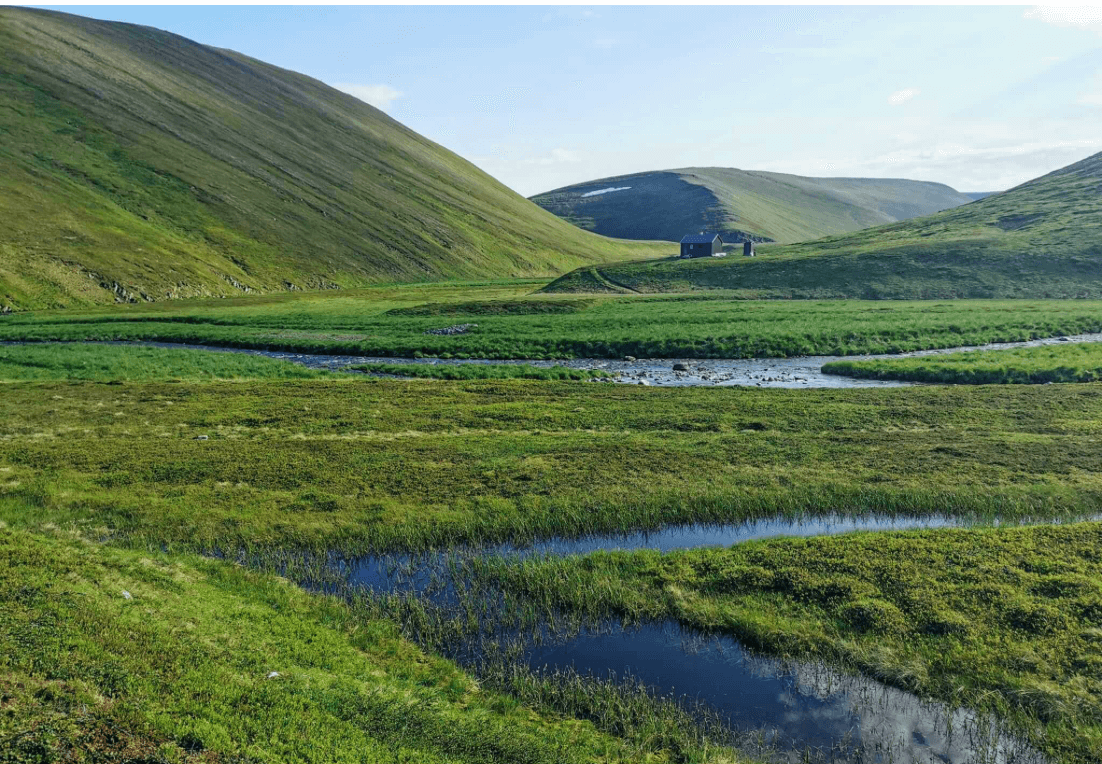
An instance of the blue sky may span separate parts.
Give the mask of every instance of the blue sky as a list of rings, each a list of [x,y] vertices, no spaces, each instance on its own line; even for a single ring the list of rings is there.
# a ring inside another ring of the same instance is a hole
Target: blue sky
[[[822,176],[901,177],[944,182],[960,190],[1002,190],[1102,150],[1102,8],[1072,10],[1022,7],[840,7],[803,6],[669,7],[371,7],[65,6],[56,10],[159,27],[210,45],[229,48],[320,79],[372,102],[406,125],[472,161],[525,196],[571,183],[631,172],[693,166],[724,166]]]

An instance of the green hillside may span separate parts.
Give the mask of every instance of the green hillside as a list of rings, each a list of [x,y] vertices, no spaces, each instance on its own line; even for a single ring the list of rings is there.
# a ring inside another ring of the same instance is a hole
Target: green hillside
[[[718,288],[744,290],[748,296],[770,297],[942,299],[951,298],[1059,298],[1102,297],[1102,153],[1017,187],[935,215],[795,245],[758,247],[759,256],[695,260],[665,259],[648,263],[581,268],[553,282],[546,290],[556,292],[638,291],[655,292]]]
[[[609,241],[562,222],[460,158],[366,104],[320,82],[226,50],[214,49],[156,29],[36,10],[0,8],[0,308],[24,308],[277,290],[348,287],[380,282],[557,274],[585,263],[647,256],[669,248]]]
[[[973,199],[942,184],[898,179],[813,178],[777,173],[721,168],[694,168],[670,171],[641,173],[587,182],[531,197],[542,207],[584,228],[606,236],[629,239],[678,241],[686,234],[703,230],[719,232],[729,244],[749,240],[791,243],[852,231],[920,216],[968,203]]]

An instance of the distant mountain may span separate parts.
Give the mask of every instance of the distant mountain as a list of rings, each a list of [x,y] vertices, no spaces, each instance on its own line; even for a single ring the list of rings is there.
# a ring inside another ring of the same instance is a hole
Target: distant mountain
[[[985,198],[999,192],[960,192],[964,195],[975,201]]]
[[[655,247],[607,240],[570,226],[519,196],[466,161],[355,98],[312,79],[227,50],[215,49],[160,30],[32,9],[0,8],[0,309],[295,289],[351,287],[381,282],[557,274],[583,263],[644,256],[660,251]]]
[[[764,245],[757,248],[759,256],[681,261],[666,259],[646,263],[581,268],[553,282],[546,291],[625,291],[654,292],[720,288],[744,290],[747,296],[827,298],[831,297],[920,299],[965,297],[1102,298],[1102,154],[1098,154],[1005,192],[926,217],[795,245]]]
[[[537,204],[580,227],[606,236],[628,239],[678,241],[686,234],[705,230],[719,232],[728,244],[749,240],[791,243],[926,215],[973,201],[944,184],[909,180],[842,178],[812,178],[777,173],[721,168],[691,168],[619,176],[574,185],[531,197]]]

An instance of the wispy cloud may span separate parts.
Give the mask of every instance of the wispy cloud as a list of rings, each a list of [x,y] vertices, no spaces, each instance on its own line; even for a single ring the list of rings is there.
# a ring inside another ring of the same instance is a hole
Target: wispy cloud
[[[522,164],[537,165],[552,165],[572,163],[576,163],[581,161],[581,157],[577,152],[562,148],[555,148],[547,155],[520,160]]]
[[[1095,77],[1092,83],[1086,91],[1080,94],[1077,102],[1082,105],[1095,106],[1102,106],[1102,72],[1099,72]]]
[[[1034,19],[1047,23],[1063,27],[1070,27],[1093,31],[1102,35],[1102,6],[1035,6],[1023,12],[1023,18]]]
[[[545,23],[559,19],[565,19],[575,21],[579,21],[598,18],[599,14],[594,9],[571,7],[566,7],[557,9],[546,14],[542,17],[542,21]]]
[[[893,106],[897,106],[911,100],[922,92],[917,88],[905,88],[891,94],[888,99],[888,103]]]
[[[349,94],[379,109],[388,110],[394,101],[403,95],[400,91],[388,85],[382,84],[367,84],[333,83],[332,87]]]

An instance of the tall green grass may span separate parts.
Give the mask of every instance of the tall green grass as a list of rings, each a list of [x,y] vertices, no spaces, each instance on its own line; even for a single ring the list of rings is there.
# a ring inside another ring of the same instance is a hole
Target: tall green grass
[[[239,353],[213,353],[209,351],[190,349],[102,345],[37,344],[0,346],[0,381],[64,380],[116,381],[263,379],[301,379],[316,378],[323,373],[289,362]]]
[[[959,384],[1035,384],[1081,382],[1094,382],[1102,380],[1102,344],[1076,343],[1019,349],[966,352],[938,356],[865,361],[842,361],[825,364],[821,369],[827,373],[860,378],[898,380],[932,383]]]

